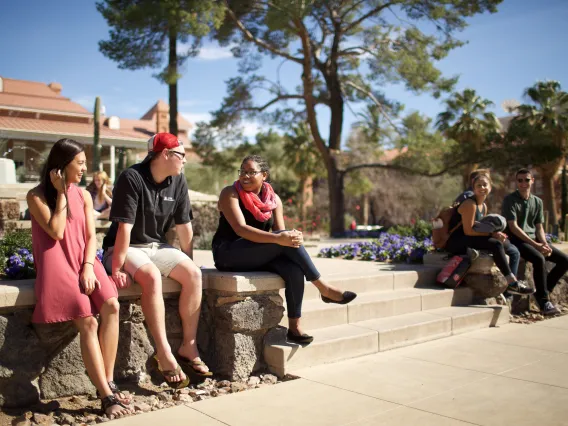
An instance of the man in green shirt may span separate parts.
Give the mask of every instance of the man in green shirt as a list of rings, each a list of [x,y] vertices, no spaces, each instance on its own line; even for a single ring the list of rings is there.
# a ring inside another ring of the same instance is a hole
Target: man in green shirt
[[[561,312],[550,301],[549,296],[560,279],[568,269],[568,256],[559,250],[547,244],[544,227],[543,201],[530,192],[535,179],[529,169],[520,169],[516,174],[517,190],[504,198],[502,206],[502,215],[506,218],[508,225],[507,230],[511,243],[519,249],[522,258],[533,264],[533,275],[536,289],[535,296],[544,315],[553,315]],[[547,275],[546,260],[556,264]]]

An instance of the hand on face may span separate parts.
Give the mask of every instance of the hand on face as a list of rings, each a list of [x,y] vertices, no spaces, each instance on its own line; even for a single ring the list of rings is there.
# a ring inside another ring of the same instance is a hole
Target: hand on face
[[[61,170],[54,169],[50,171],[50,179],[53,185],[58,192],[64,192],[65,188],[65,183],[62,175]]]

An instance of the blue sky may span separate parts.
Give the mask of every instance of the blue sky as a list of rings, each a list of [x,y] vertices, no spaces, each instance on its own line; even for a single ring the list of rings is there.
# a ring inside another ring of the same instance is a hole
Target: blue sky
[[[115,63],[104,57],[98,50],[98,40],[109,38],[106,23],[96,10],[94,1],[82,0],[19,0],[14,2],[4,1],[0,7],[0,77],[46,82],[58,81],[63,87],[62,94],[92,110],[95,96],[101,96],[107,115],[116,115],[127,118],[139,118],[159,99],[168,100],[167,87],[152,77],[154,70],[145,69],[136,71],[120,70]],[[568,0],[506,0],[500,5],[498,14],[475,16],[460,37],[469,44],[452,52],[438,65],[446,75],[461,75],[456,89],[472,88],[495,103],[494,111],[499,115],[506,115],[499,105],[506,99],[522,100],[523,89],[540,79],[558,79],[568,90],[568,57],[565,46],[568,35]],[[186,62],[183,77],[179,83],[180,112],[192,122],[208,119],[208,112],[218,108],[226,92],[224,81],[238,74],[237,63],[228,50],[207,42],[199,56]],[[384,88],[387,95],[405,104],[407,113],[415,109],[433,117],[443,109],[441,102],[426,95],[418,96],[405,92],[402,87],[392,86]],[[281,76],[296,86],[301,71],[293,64],[284,66]],[[273,77],[276,63],[265,60],[266,76]],[[258,127],[253,123],[246,123],[247,134],[252,136]],[[345,130],[354,119],[353,114],[346,109]]]

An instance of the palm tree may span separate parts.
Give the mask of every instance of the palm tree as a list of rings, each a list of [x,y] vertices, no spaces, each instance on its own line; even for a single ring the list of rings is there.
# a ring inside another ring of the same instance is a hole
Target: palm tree
[[[546,162],[536,166],[542,179],[544,192],[543,197],[545,209],[549,211],[549,223],[556,227],[558,223],[554,182],[566,154],[568,130],[568,93],[562,91],[560,83],[556,81],[539,81],[534,85],[525,90],[525,97],[529,103],[521,105],[516,108],[517,115],[514,120],[531,128],[538,139],[544,141],[550,141],[554,147],[562,154]]]
[[[460,145],[461,150],[473,159],[481,150],[482,145],[488,135],[499,131],[501,127],[499,122],[494,113],[487,112],[486,109],[494,103],[489,100],[480,98],[473,89],[466,89],[461,93],[454,93],[450,98],[446,100],[447,109],[438,115],[436,123],[437,128],[447,137],[457,141]],[[479,166],[473,162],[466,165],[463,171],[463,184],[466,189],[469,185],[469,174]]]

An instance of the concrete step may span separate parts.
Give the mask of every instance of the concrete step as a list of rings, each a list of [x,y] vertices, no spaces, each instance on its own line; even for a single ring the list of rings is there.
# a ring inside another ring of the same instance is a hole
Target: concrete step
[[[392,291],[366,292],[360,293],[356,299],[348,305],[326,304],[319,299],[313,299],[304,301],[302,309],[302,326],[308,330],[323,328],[373,319],[399,315],[426,310],[459,305],[468,305],[472,299],[472,292],[469,288],[463,287],[455,290],[439,288],[415,288]],[[286,327],[288,320],[286,314],[280,324]]]
[[[438,271],[435,267],[427,267],[419,265],[413,265],[414,270],[408,270],[406,265],[397,265],[389,269],[381,269],[370,274],[358,275],[352,270],[346,270],[343,274],[337,272],[324,277],[326,281],[344,290],[349,290],[358,293],[398,290],[408,288],[431,286],[435,283],[436,276]],[[304,300],[319,299],[319,292],[315,286],[309,282],[305,283]],[[355,269],[357,262],[353,262]]]
[[[378,349],[376,331],[344,324],[337,326],[313,330],[314,341],[308,345],[300,345],[287,342],[285,336],[286,330],[281,328],[265,339],[264,358],[270,370],[280,377],[289,373],[292,368],[297,369],[356,357],[376,353]]]
[[[291,373],[297,369],[342,360],[376,352],[394,349],[469,331],[476,329],[504,324],[509,321],[509,312],[507,306],[467,306],[463,307],[453,306],[364,321],[312,330],[309,331],[314,337],[314,341],[308,345],[300,345],[287,342],[285,336],[286,331],[282,328],[273,333],[265,342],[264,357],[271,371],[280,376]]]

